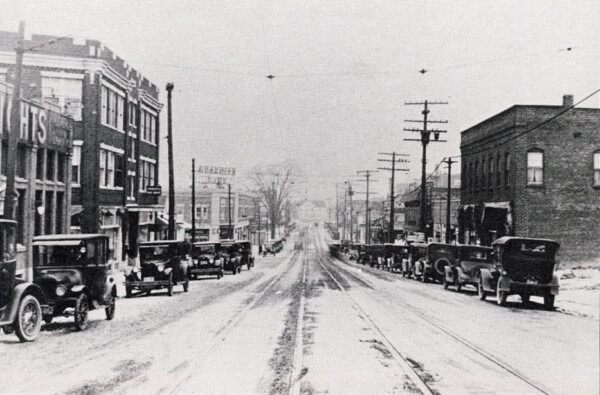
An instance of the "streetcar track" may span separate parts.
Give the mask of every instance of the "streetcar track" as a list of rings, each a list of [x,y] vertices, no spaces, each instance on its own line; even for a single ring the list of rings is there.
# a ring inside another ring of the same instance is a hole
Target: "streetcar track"
[[[386,300],[391,301],[418,317],[451,338],[479,355],[536,390],[547,395],[549,391],[517,371],[517,370],[481,348],[448,329],[441,324],[434,318],[429,316],[418,310],[406,302],[399,300],[398,295],[393,293],[388,290],[378,287],[378,292],[383,293],[389,296]],[[345,274],[359,280],[372,284],[369,280],[364,278],[358,274],[344,268],[341,265],[337,264],[335,259],[326,254],[320,240],[319,241],[319,247],[322,254],[325,254],[324,260],[329,261],[331,265]],[[340,262],[345,263],[344,261],[337,259]],[[323,266],[322,261],[318,262]],[[412,370],[412,366],[409,364]]]
[[[287,273],[287,270],[282,270],[279,274],[274,277],[259,293],[253,297],[252,301],[246,304],[242,310],[237,313],[224,325],[218,330],[213,341],[209,343],[205,349],[199,355],[206,355],[224,340],[231,330],[237,327],[246,314],[253,308],[280,279],[283,275]],[[157,393],[162,393],[172,394],[176,393],[180,386],[191,377],[196,369],[200,358],[193,358],[183,371],[171,380],[171,384],[166,387],[161,388]],[[280,264],[284,267],[297,260],[300,254],[298,251],[293,251],[291,255]]]
[[[288,393],[294,395],[300,394],[302,378],[303,376],[303,349],[304,345],[303,340],[303,332],[305,308],[306,282],[306,256],[303,257],[302,279],[300,299],[298,310],[298,314],[296,330],[296,336],[289,379],[288,389],[289,389]]]

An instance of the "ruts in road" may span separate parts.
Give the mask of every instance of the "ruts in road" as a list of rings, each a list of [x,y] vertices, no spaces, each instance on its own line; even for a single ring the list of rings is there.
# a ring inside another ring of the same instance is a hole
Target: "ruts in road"
[[[473,289],[459,293],[444,291],[440,285],[418,283],[398,275],[330,257],[322,228],[311,227],[297,235],[280,254],[274,257],[258,257],[255,267],[236,275],[193,281],[187,294],[178,287],[173,298],[160,291],[118,300],[115,320],[105,321],[101,310],[90,313],[90,326],[85,332],[75,332],[71,320],[62,318],[42,327],[41,337],[33,343],[20,344],[14,336],[0,335],[0,381],[3,393],[130,394],[388,394],[393,393],[458,394],[599,393],[598,320],[534,308],[521,308],[519,303],[509,303],[506,309],[478,300]]]

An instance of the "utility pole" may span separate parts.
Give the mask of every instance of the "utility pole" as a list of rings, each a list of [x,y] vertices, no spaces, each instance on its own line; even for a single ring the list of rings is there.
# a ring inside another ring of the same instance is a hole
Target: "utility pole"
[[[196,224],[196,215],[195,194],[195,158],[192,158],[192,215],[191,219],[192,223],[192,229],[191,242],[193,243],[195,242]]]
[[[365,174],[365,180],[357,180],[366,182],[366,201],[365,220],[366,224],[365,229],[365,244],[370,244],[370,221],[369,198],[369,194],[370,194],[369,190],[371,173],[375,173],[379,171],[369,170],[361,170],[356,172],[359,174]]]
[[[445,140],[439,140],[439,134],[447,132],[444,130],[434,129],[428,130],[427,127],[428,123],[446,123],[449,121],[443,120],[428,120],[429,109],[428,108],[429,105],[448,104],[447,102],[430,102],[426,100],[423,102],[408,102],[404,105],[424,105],[423,113],[423,121],[417,120],[405,120],[405,122],[414,122],[423,123],[423,129],[409,128],[404,128],[405,131],[419,132],[421,136],[420,139],[403,139],[406,141],[420,141],[422,145],[422,162],[420,211],[420,232],[424,233],[426,241],[431,234],[427,227],[430,217],[430,211],[427,207],[426,172],[426,148],[430,141],[430,134],[434,132],[434,142],[445,142]]]
[[[260,204],[260,200],[259,200],[257,205],[258,219],[258,244],[260,247],[261,243],[261,217]]]
[[[346,237],[346,223],[347,213],[346,215],[347,207],[347,189],[348,188],[344,189],[344,200],[343,219],[343,228],[342,239],[345,239]]]
[[[174,87],[174,83],[167,83],[166,88],[168,95],[168,150],[169,172],[169,210],[168,233],[168,240],[175,240],[175,205],[174,176],[173,153],[172,118],[172,91]]]
[[[446,214],[446,243],[450,243],[451,237],[451,217],[450,213],[451,207],[451,169],[452,163],[456,163],[456,161],[453,161],[451,157],[449,157],[444,160],[448,167],[447,191]]]
[[[231,184],[228,184],[228,218],[229,234],[231,237],[231,239],[235,238],[233,236],[232,219],[231,200]]]
[[[15,49],[16,53],[15,81],[13,86],[12,99],[12,105],[10,117],[10,131],[8,138],[7,163],[5,199],[3,217],[9,219],[15,219],[14,204],[15,196],[14,192],[15,186],[17,146],[17,142],[20,131],[20,112],[22,75],[24,47],[24,21],[20,21],[19,26],[19,33],[17,48]]]
[[[354,193],[352,189],[352,187],[350,183],[349,182],[349,187],[348,192],[350,207],[350,242],[353,243],[353,208],[352,197]]]
[[[336,188],[336,216],[335,214],[336,222],[336,232],[339,233],[339,209],[338,205],[339,201],[338,192],[338,183],[335,184]]]
[[[391,170],[390,189],[390,211],[388,235],[388,242],[393,244],[394,240],[395,209],[395,193],[394,189],[395,181],[395,171],[403,171],[407,172],[409,170],[405,168],[396,168],[395,166],[397,162],[407,163],[409,161],[401,158],[396,160],[396,156],[402,156],[407,157],[410,155],[404,154],[396,154],[396,152],[391,153],[379,153],[379,155],[391,155],[393,159],[378,159],[378,161],[383,162],[391,162],[391,168],[385,167],[380,167],[377,169],[384,170]]]

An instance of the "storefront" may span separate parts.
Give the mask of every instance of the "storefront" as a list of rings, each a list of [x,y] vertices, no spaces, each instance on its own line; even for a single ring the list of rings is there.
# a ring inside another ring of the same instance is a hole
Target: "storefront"
[[[503,236],[513,235],[512,203],[508,202],[489,202],[481,204],[466,204],[461,206],[459,210],[459,215],[460,243],[471,244],[489,245],[495,240]]]

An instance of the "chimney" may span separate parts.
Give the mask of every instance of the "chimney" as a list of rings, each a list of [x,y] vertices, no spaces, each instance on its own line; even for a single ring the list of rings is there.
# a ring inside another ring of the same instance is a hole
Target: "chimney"
[[[573,105],[574,100],[573,95],[563,95],[563,107],[567,108],[568,107],[572,107]]]

